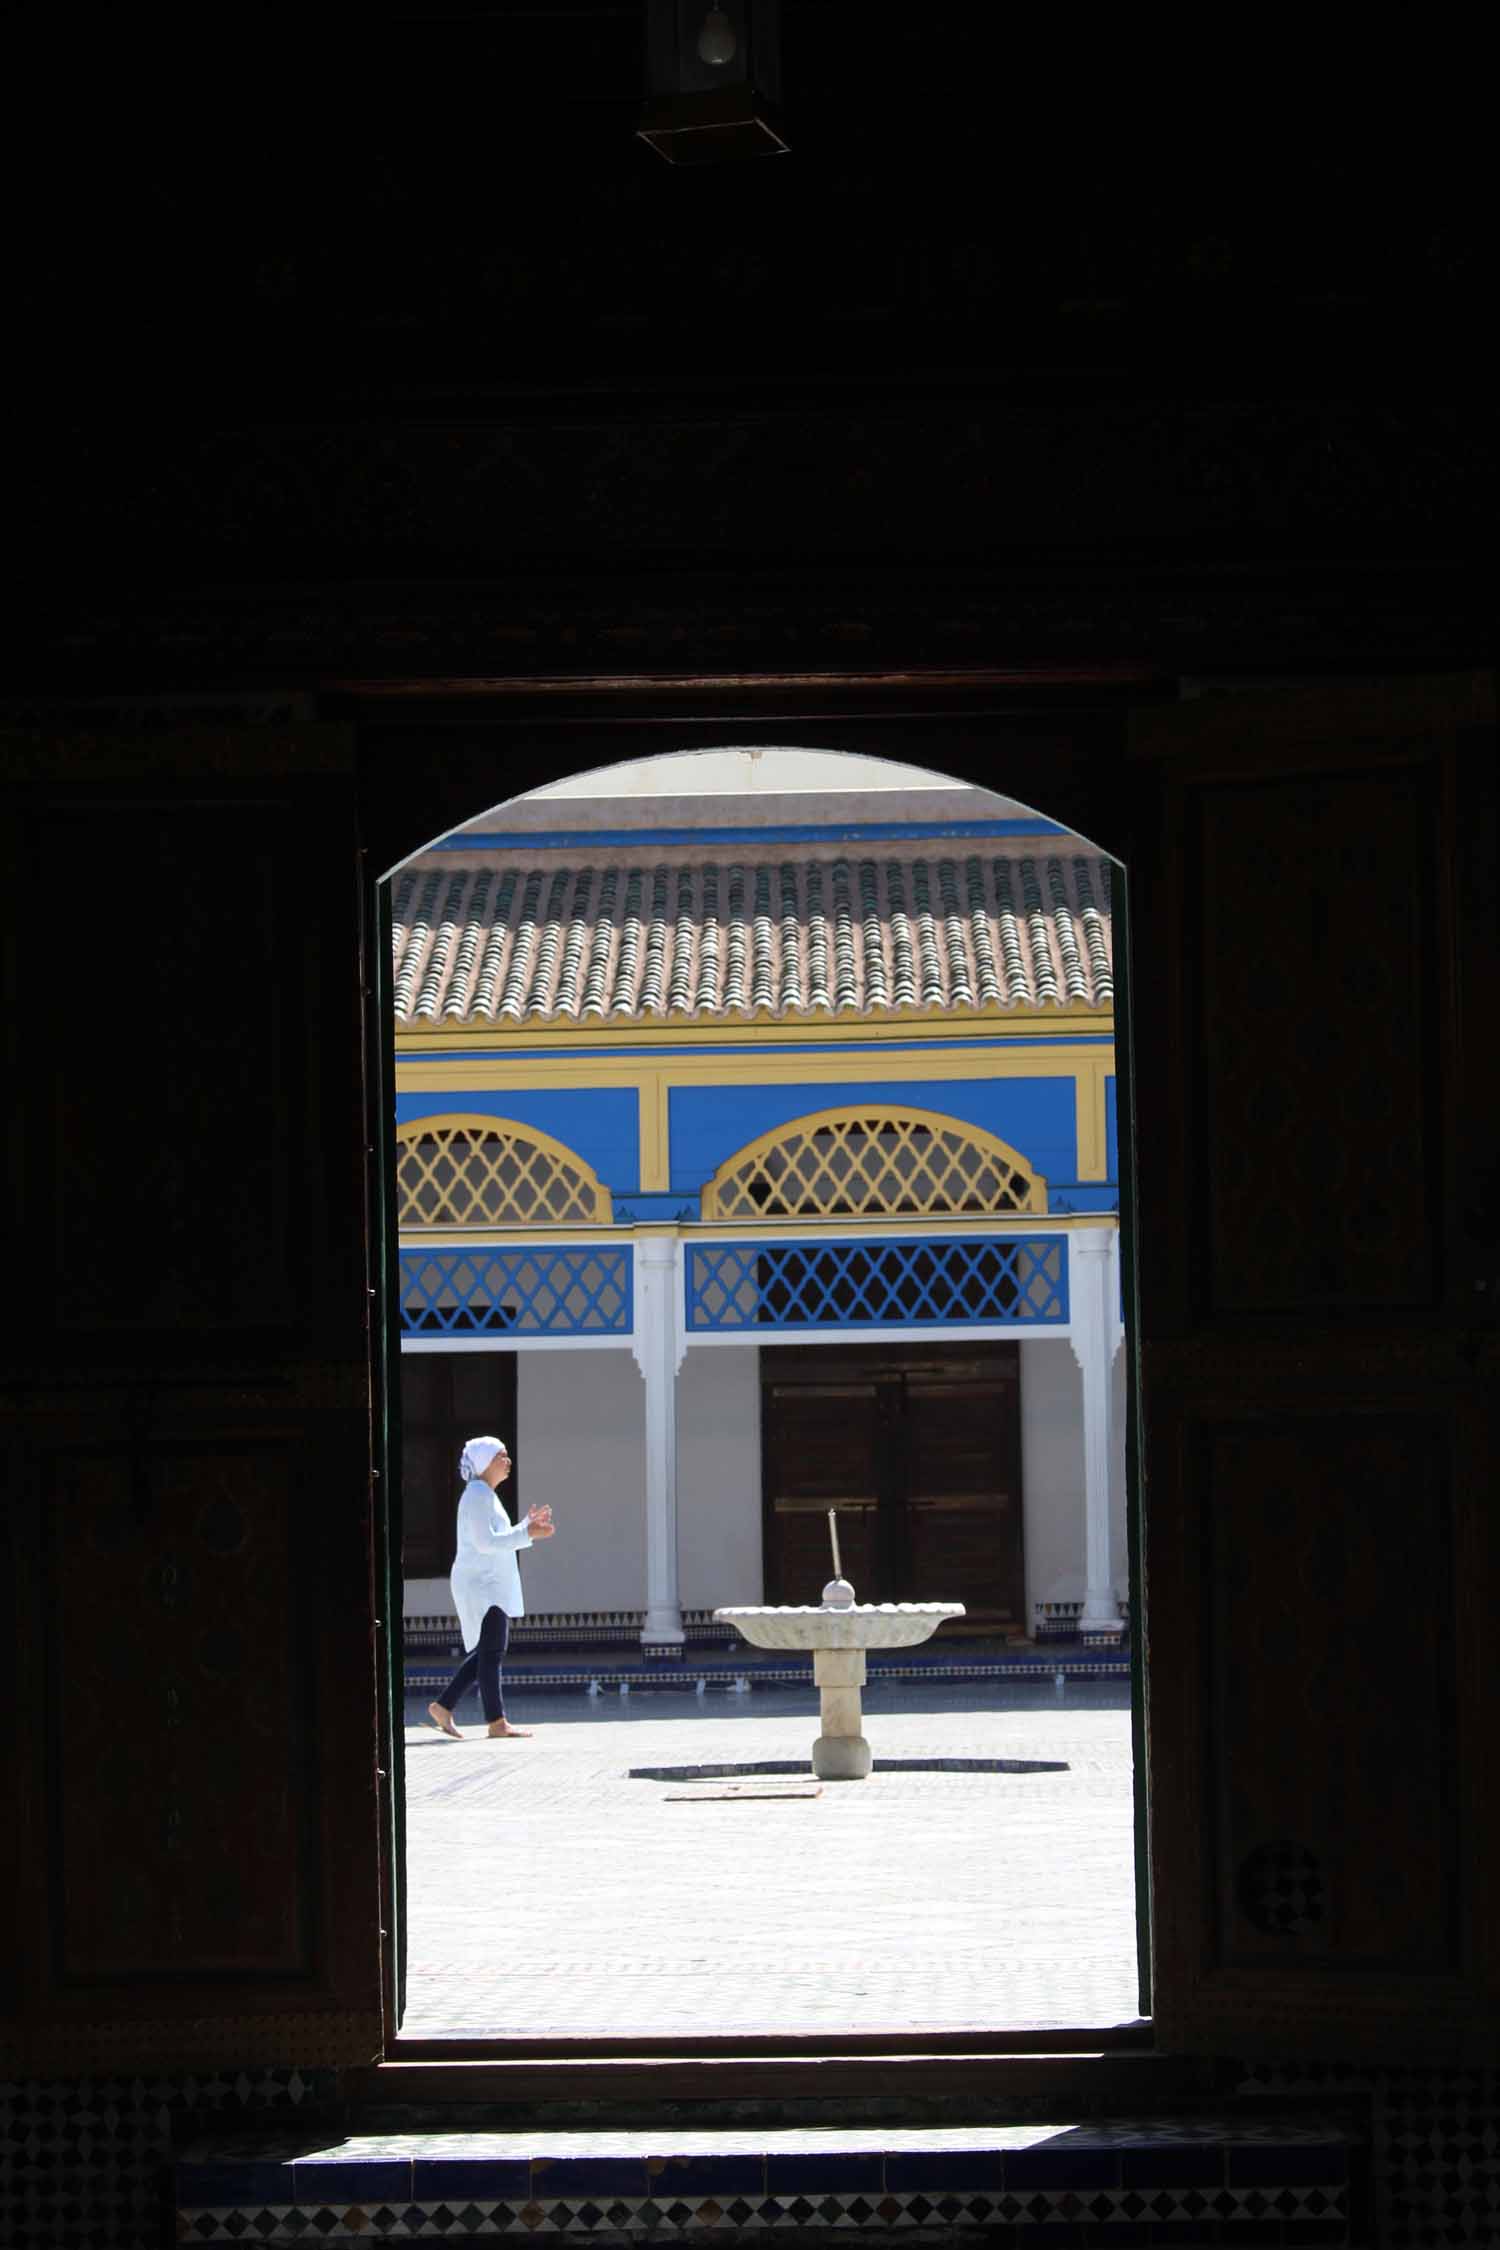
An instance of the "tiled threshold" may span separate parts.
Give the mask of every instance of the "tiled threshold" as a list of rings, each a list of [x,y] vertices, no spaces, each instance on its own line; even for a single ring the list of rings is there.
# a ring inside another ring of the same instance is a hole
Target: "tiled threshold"
[[[1345,2121],[1303,2114],[1189,2115],[955,2126],[721,2127],[575,2131],[376,2131],[331,2138],[250,2137],[182,2149],[175,2164],[174,2207],[178,2242],[481,2241],[563,2235],[633,2243],[835,2233],[847,2240],[897,2235],[916,2242],[970,2234],[988,2244],[1136,2244],[1357,2245],[1365,2242],[1365,2148]]]

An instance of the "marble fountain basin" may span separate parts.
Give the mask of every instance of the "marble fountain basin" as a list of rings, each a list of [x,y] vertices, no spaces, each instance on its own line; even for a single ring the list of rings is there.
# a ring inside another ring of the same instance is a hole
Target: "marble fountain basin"
[[[820,1690],[820,1731],[811,1752],[813,1774],[824,1780],[866,1779],[873,1767],[872,1752],[862,1733],[861,1691],[866,1679],[866,1649],[911,1646],[928,1639],[945,1620],[965,1615],[963,1603],[855,1603],[846,1581],[834,1580],[822,1605],[725,1607],[714,1610],[714,1619],[733,1624],[747,1641],[760,1648],[812,1650],[815,1682]]]
[[[944,1620],[965,1615],[963,1603],[884,1603],[872,1604],[718,1608],[713,1613],[716,1620],[732,1623],[750,1644],[769,1649],[855,1649],[911,1646],[928,1639]]]

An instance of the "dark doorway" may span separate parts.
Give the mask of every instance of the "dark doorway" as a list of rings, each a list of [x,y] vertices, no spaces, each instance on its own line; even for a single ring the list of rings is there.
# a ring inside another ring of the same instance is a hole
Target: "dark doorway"
[[[761,1353],[763,1498],[767,1600],[815,1604],[831,1570],[826,1511],[836,1508],[843,1568],[863,1601],[964,1599],[967,1630],[1018,1631],[1024,1615],[1018,1345],[998,1340],[979,1344],[769,1347]]]
[[[463,1445],[472,1435],[491,1434],[502,1437],[517,1459],[506,1497],[511,1506],[521,1473],[516,1425],[517,1365],[515,1352],[442,1352],[403,1353],[401,1360],[403,1567],[408,1578],[446,1578],[453,1564],[455,1494],[458,1488],[458,1462]]]

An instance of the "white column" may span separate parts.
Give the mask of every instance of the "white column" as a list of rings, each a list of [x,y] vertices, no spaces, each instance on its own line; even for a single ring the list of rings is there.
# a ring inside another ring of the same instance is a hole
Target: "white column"
[[[645,1383],[646,1476],[646,1614],[641,1636],[643,1647],[681,1647],[684,1639],[679,1593],[677,1541],[677,1439],[676,1384],[685,1346],[678,1313],[679,1258],[676,1238],[647,1235],[636,1242],[636,1301],[633,1349]]]
[[[1121,1533],[1128,1548],[1127,1511],[1126,1417],[1118,1404],[1115,1365],[1121,1355],[1125,1340],[1122,1249],[1122,1234],[1117,1226],[1112,1235],[1110,1294],[1110,1394],[1111,1408],[1110,1443],[1111,1553],[1116,1551],[1116,1531]],[[1122,1608],[1122,1617],[1128,1622],[1128,1569],[1123,1579],[1115,1582],[1116,1601]]]
[[[1072,1347],[1082,1373],[1085,1501],[1085,1597],[1080,1629],[1086,1638],[1119,1637],[1124,1629],[1111,1579],[1110,1524],[1111,1368],[1118,1326],[1115,1301],[1117,1281],[1113,1243],[1115,1229],[1103,1226],[1078,1228],[1070,1234],[1070,1327]]]

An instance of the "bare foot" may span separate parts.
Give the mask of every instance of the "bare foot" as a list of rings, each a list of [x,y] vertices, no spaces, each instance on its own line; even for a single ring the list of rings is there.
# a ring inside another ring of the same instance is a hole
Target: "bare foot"
[[[464,1740],[463,1736],[454,1723],[452,1712],[435,1700],[428,1705],[428,1715],[432,1724],[453,1739]]]
[[[502,1718],[488,1723],[487,1735],[492,1738],[513,1737],[529,1737],[533,1730],[516,1727]]]

